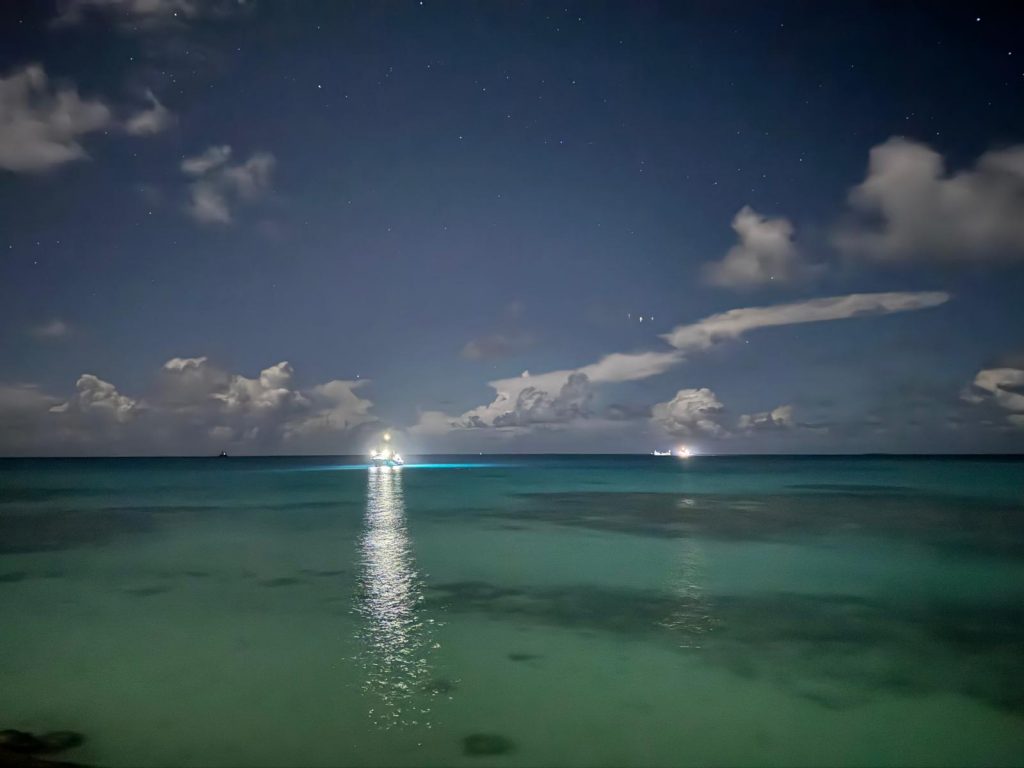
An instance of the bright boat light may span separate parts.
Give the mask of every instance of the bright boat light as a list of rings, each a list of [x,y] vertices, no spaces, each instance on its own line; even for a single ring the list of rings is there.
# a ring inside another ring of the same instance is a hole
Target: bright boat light
[[[680,458],[690,458],[693,454],[690,448],[686,446],[681,446],[676,450],[676,455]]]

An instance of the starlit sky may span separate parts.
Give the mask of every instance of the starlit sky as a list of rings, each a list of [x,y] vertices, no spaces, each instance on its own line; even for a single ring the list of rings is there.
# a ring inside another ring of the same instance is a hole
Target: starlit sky
[[[362,452],[387,428],[402,452],[646,452],[686,445],[704,453],[993,452],[1024,451],[1024,5],[1012,3],[560,2],[275,2],[271,0],[5,0],[0,18],[0,455],[336,454]]]

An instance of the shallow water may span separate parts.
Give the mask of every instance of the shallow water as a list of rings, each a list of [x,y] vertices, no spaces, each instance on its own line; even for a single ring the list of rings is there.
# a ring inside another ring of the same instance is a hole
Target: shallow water
[[[0,728],[82,731],[88,741],[62,758],[105,766],[368,765],[1021,765],[1024,754],[1024,462],[1012,459],[535,457],[431,458],[397,471],[371,470],[345,459],[0,460]]]

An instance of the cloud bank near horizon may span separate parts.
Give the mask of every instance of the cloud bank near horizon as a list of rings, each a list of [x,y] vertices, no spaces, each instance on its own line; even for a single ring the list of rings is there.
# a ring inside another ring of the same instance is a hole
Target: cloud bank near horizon
[[[546,416],[542,424],[563,423],[581,418],[587,412],[580,408],[559,409],[556,403],[563,402],[567,387],[572,387],[578,402],[581,398],[580,390],[587,390],[586,403],[592,402],[594,386],[646,379],[662,374],[684,362],[689,355],[738,338],[756,329],[914,311],[938,306],[950,300],[950,293],[936,292],[896,292],[851,294],[762,307],[739,308],[708,316],[691,324],[681,325],[660,336],[672,350],[608,354],[593,363],[576,368],[533,374],[526,371],[518,377],[495,380],[488,383],[495,392],[494,401],[452,417],[437,411],[426,411],[412,430],[414,434],[435,435],[461,429],[500,428],[523,428],[539,422],[531,415],[542,411]]]

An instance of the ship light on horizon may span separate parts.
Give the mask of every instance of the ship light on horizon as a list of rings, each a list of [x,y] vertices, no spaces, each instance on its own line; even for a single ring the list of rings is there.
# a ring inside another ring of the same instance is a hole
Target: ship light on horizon
[[[687,446],[679,446],[676,450],[676,456],[680,458],[689,458],[694,455],[694,451]]]

